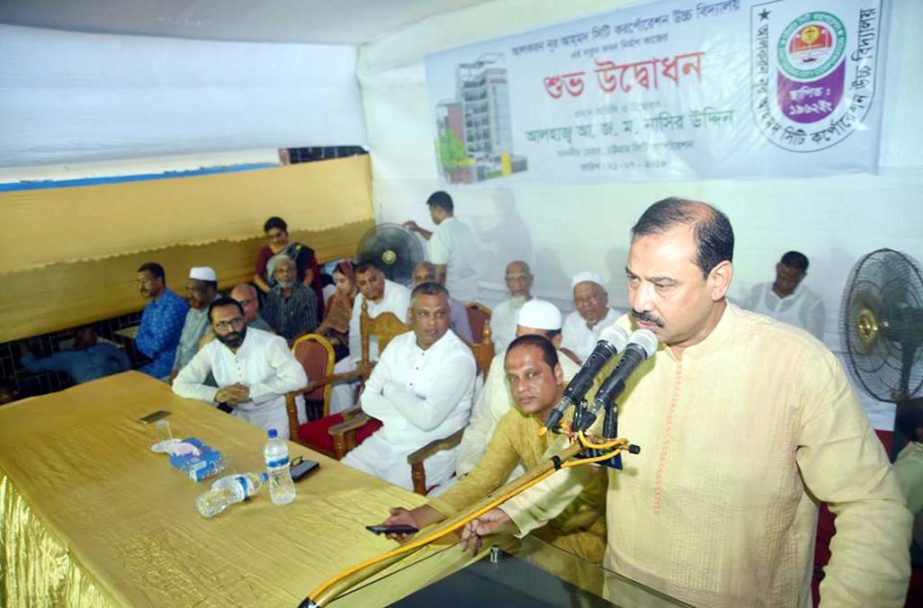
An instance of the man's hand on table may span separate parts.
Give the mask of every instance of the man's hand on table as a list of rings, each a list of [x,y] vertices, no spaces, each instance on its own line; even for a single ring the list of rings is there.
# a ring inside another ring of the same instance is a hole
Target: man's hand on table
[[[505,532],[511,532],[515,531],[515,526],[510,518],[505,512],[498,508],[494,508],[466,525],[462,532],[462,542],[466,550],[470,550],[473,554],[477,554],[481,547],[483,536]]]
[[[235,406],[239,404],[244,403],[250,400],[250,390],[248,386],[238,383],[218,389],[214,399],[218,403],[224,403],[231,406]]]

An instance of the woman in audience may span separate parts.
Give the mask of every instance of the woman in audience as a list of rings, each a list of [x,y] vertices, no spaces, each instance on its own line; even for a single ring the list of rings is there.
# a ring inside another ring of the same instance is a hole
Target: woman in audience
[[[342,260],[335,268],[332,273],[336,287],[336,291],[326,303],[323,323],[317,328],[316,332],[326,337],[334,348],[337,362],[347,356],[349,348],[349,327],[354,300],[358,292],[355,281],[354,270],[352,264],[349,260]]]
[[[268,294],[275,283],[273,268],[269,268],[269,262],[275,255],[283,252],[296,262],[298,277],[298,281],[314,290],[317,296],[317,305],[319,313],[323,312],[323,301],[320,271],[313,249],[298,242],[289,242],[287,223],[281,218],[273,216],[264,223],[264,230],[268,243],[259,250],[255,266],[254,282],[263,294]]]

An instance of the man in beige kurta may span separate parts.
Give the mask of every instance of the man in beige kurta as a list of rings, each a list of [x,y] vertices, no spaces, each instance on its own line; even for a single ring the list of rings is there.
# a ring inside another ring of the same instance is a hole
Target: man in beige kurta
[[[503,372],[508,380],[508,389],[517,405],[502,416],[478,465],[463,479],[426,505],[409,510],[400,507],[391,509],[391,517],[384,523],[390,525],[406,524],[419,528],[442,520],[472,505],[504,484],[514,467],[521,463],[528,469],[541,463],[558,436],[550,433],[540,433],[549,414],[561,398],[564,388],[563,372],[554,345],[545,337],[533,334],[516,338],[505,355]],[[605,511],[606,475],[602,468],[593,468],[586,479],[585,487],[571,503],[547,525],[536,531],[535,535],[571,553],[597,563],[602,561],[606,543]]]
[[[619,398],[619,432],[641,447],[641,454],[624,457],[624,471],[610,471],[607,498],[608,543],[606,561],[608,568],[696,606],[735,608],[745,606],[811,606],[810,588],[817,510],[816,500],[828,502],[836,517],[837,531],[830,545],[832,554],[820,587],[821,606],[902,606],[909,576],[910,517],[885,455],[836,357],[808,333],[728,304],[725,298],[732,276],[733,233],[725,215],[704,204],[667,198],[648,209],[634,229],[626,270],[631,314],[618,323],[652,330],[662,343],[656,355],[641,365]],[[585,472],[581,467],[560,472],[467,527],[465,535],[483,535],[514,523],[522,535],[554,517],[581,491]]]

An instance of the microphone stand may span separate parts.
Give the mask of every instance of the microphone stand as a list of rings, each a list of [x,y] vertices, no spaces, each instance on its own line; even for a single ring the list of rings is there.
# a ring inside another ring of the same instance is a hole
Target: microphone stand
[[[568,463],[602,450],[590,451],[577,439],[558,454],[530,469],[522,475],[494,491],[465,510],[445,521],[438,524],[429,532],[403,546],[350,568],[344,573],[327,581],[314,591],[299,604],[299,608],[322,608],[342,594],[403,558],[404,556],[462,528],[470,521],[503,503],[551,475],[567,463],[569,467],[581,463]],[[626,439],[620,448],[637,454],[640,449],[636,446],[630,444]]]

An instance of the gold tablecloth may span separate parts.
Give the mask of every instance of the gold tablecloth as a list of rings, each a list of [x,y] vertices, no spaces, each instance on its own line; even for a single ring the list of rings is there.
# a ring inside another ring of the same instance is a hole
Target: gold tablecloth
[[[209,485],[192,481],[170,467],[166,455],[150,452],[154,429],[136,420],[157,409],[167,409],[174,437],[195,436],[232,457],[235,470],[261,470],[265,432],[204,404],[175,397],[168,386],[136,372],[129,372],[0,408],[0,604],[7,606],[57,606],[104,608],[110,606],[297,606],[309,591],[344,568],[394,547],[393,543],[364,531],[365,525],[382,521],[391,505],[417,506],[424,499],[291,443],[292,455],[302,454],[321,463],[321,469],[298,484],[298,496],[292,504],[280,508],[271,503],[266,492],[209,520],[197,514],[194,498]],[[425,548],[414,559],[440,552],[416,570],[414,579],[398,585],[380,585],[374,600],[383,606],[469,562],[459,548]]]

